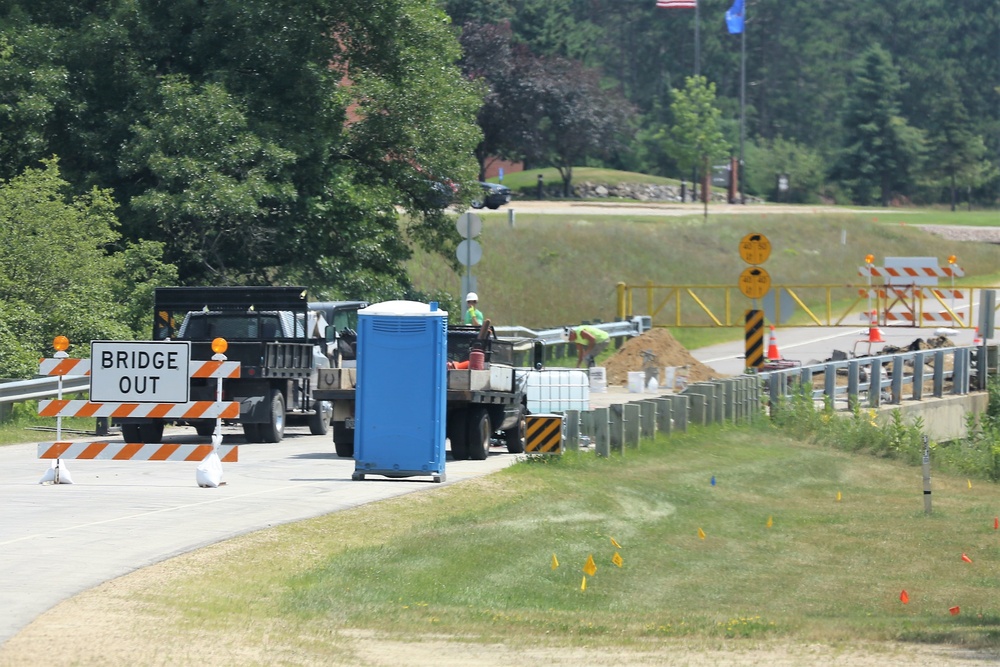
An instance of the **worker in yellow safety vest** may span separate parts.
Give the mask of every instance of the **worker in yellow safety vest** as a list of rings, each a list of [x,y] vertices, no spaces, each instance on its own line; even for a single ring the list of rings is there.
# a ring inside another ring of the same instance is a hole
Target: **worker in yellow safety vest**
[[[576,344],[578,356],[576,367],[580,367],[585,360],[588,368],[594,366],[596,357],[608,347],[610,337],[607,332],[597,327],[589,325],[581,325],[574,328],[566,330],[566,337],[569,342]]]
[[[466,310],[464,314],[463,323],[467,325],[482,326],[484,319],[483,313],[477,309],[478,295],[474,292],[469,292],[466,297]]]

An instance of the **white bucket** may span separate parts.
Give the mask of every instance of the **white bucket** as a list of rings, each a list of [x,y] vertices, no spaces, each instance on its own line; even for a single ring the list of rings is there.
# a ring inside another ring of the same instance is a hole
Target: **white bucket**
[[[643,393],[645,373],[641,371],[635,372],[628,372],[627,387],[630,393]]]
[[[593,367],[588,369],[589,373],[590,391],[600,393],[607,392],[606,369],[603,367]]]
[[[662,387],[672,392],[675,390],[676,367],[672,367],[668,366],[663,369],[664,374]]]

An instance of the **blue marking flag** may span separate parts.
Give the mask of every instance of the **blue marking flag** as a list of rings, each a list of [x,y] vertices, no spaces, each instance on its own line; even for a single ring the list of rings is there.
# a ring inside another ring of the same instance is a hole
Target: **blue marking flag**
[[[730,34],[741,34],[744,30],[744,0],[734,0],[732,7],[726,13],[725,17],[728,30]]]
[[[656,5],[659,8],[696,8],[697,4],[697,0],[657,0]]]

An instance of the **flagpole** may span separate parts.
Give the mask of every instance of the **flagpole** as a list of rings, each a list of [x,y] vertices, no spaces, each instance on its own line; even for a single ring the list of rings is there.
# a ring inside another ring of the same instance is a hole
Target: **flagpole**
[[[694,72],[695,76],[700,75],[700,1],[696,1],[695,6],[696,13],[695,16],[695,55]]]
[[[696,0],[695,5],[695,46],[694,73],[695,77],[700,76],[700,0]],[[692,190],[693,194],[692,201],[697,202],[698,184],[698,174],[697,163],[692,169]],[[707,201],[708,192],[703,190],[702,195],[703,200]]]
[[[741,62],[740,85],[740,133],[739,156],[739,174],[738,172],[740,195],[740,203],[745,204],[744,184],[745,180],[744,153],[745,129],[745,99],[746,77],[746,3],[744,3],[743,10],[743,24],[741,32]]]

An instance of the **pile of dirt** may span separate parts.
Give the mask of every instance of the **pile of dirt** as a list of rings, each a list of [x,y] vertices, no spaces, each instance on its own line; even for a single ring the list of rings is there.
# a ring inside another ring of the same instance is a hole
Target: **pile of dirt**
[[[628,380],[628,372],[640,371],[644,370],[644,352],[648,352],[656,357],[652,364],[661,371],[665,367],[678,367],[678,372],[686,375],[689,383],[698,382],[726,377],[696,359],[665,328],[654,328],[638,336],[632,337],[613,355],[605,363],[608,385],[626,385]]]

